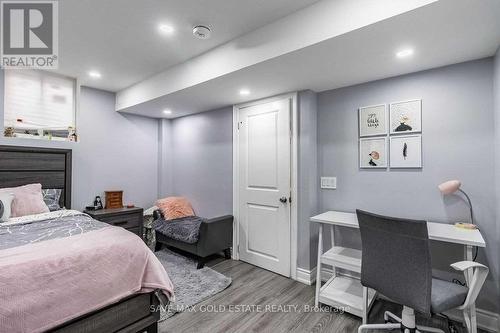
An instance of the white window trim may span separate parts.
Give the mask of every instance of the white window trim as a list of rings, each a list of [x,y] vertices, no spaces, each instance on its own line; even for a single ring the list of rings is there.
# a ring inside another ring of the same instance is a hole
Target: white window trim
[[[80,79],[57,73],[47,72],[49,71],[42,71],[52,75],[70,79],[74,81],[73,101],[74,105],[73,120],[74,128],[76,129],[77,137],[77,141],[70,141],[66,139],[54,139],[50,140],[43,137],[38,137],[34,136],[30,137],[6,137],[4,132],[5,128],[5,111],[6,107],[5,92],[5,80],[6,70],[1,70],[2,79],[0,87],[2,96],[2,105],[3,109],[0,121],[1,128],[0,139],[6,143],[17,145],[17,144],[21,145],[30,144],[30,141],[35,146],[42,142],[46,142],[55,143],[58,147],[64,148],[66,143],[71,144],[77,143],[80,139],[78,128],[78,115],[80,110],[81,83]]]

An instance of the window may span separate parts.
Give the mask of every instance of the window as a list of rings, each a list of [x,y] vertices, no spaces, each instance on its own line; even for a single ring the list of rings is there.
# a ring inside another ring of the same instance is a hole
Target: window
[[[75,105],[76,80],[44,71],[34,70],[16,69],[18,70],[5,70],[4,109],[4,135],[8,137],[20,137],[37,138],[51,140],[65,140],[76,141],[75,118]]]

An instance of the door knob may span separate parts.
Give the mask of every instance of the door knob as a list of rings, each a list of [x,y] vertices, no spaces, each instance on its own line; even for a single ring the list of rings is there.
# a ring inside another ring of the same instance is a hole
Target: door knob
[[[287,198],[284,196],[282,197],[278,200],[282,203],[286,203],[287,202]]]

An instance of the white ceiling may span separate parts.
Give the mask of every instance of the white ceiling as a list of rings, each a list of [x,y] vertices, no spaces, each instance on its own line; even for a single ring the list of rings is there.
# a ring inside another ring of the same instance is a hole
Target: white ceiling
[[[467,0],[442,0],[301,49],[230,73],[129,108],[123,111],[153,117],[162,117],[161,110],[167,107],[173,110],[172,118],[270,96],[285,92],[306,89],[321,91],[423,70],[490,56],[496,51],[500,43],[500,1],[496,0],[471,1]],[[396,59],[395,51],[408,46],[415,48],[415,55],[406,59]],[[243,97],[238,95],[238,89],[244,85],[253,92],[250,96]]]
[[[59,0],[59,68],[56,72],[81,79],[81,84],[112,91],[117,91],[147,78],[154,74],[194,57],[237,37],[292,13],[319,0],[312,0],[148,0]],[[192,27],[199,24],[207,25],[214,31],[210,40],[197,40],[192,35]],[[172,36],[161,35],[157,28],[160,23],[168,23],[177,29]],[[102,75],[102,79],[91,80],[86,73],[90,70],[98,70]]]
[[[324,0],[319,2],[274,22],[264,26],[213,49],[184,63],[177,65],[150,78],[118,92],[116,98],[116,110],[121,111],[130,107],[198,85],[237,71],[327,40],[428,4],[437,0],[354,0]]]

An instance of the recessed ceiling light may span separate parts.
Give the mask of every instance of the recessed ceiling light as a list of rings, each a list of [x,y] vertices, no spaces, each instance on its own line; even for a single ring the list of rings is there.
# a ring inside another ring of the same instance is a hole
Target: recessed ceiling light
[[[169,109],[164,109],[163,112],[164,114],[168,115],[172,114],[172,111]]]
[[[410,48],[406,49],[404,49],[397,52],[396,55],[399,58],[403,58],[408,57],[414,54],[414,50]]]
[[[246,89],[241,89],[239,92],[240,95],[245,96],[250,94],[250,90]]]
[[[167,34],[171,34],[176,30],[173,27],[173,26],[166,24],[160,24],[158,28],[159,28],[160,32]]]
[[[93,71],[89,71],[88,74],[90,77],[98,79],[99,78],[101,78],[101,73],[97,72],[99,71],[91,70]]]

